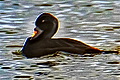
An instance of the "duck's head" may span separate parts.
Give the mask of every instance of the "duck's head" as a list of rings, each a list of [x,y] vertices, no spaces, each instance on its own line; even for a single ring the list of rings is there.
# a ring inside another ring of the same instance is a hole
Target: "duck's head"
[[[57,32],[58,28],[58,21],[59,23],[58,19],[51,14],[49,13],[44,13],[39,16],[38,17],[36,20],[35,24],[36,26],[34,29],[34,33],[30,39],[31,40],[40,39],[38,40],[43,39],[49,39]]]

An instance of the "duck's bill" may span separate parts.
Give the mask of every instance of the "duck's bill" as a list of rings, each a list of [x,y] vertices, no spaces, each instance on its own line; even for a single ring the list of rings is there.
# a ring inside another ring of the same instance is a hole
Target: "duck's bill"
[[[31,37],[31,41],[32,40],[36,38],[40,35],[42,34],[43,30],[36,28],[35,28],[33,33]]]

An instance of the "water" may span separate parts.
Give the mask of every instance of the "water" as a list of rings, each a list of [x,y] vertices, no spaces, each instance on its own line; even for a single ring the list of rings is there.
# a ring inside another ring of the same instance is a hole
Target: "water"
[[[45,0],[47,1],[42,0],[0,0],[0,80],[55,80],[120,80],[120,56],[115,54],[105,54],[97,55],[93,57],[82,57],[78,55],[69,54],[61,52],[56,56],[52,56],[48,57],[48,56],[35,59],[27,59],[22,56],[13,55],[12,52],[16,50],[20,50],[22,48],[17,46],[22,46],[26,38],[32,34],[34,26],[34,22],[37,16],[42,13],[45,12],[51,13],[57,17],[61,23],[60,28],[58,32],[54,37],[64,37],[73,38],[84,42],[92,46],[105,50],[112,50],[116,49],[119,50],[120,41],[119,36],[120,38],[120,12],[119,14],[120,8],[120,1],[118,0],[107,0],[105,1],[97,0]],[[15,46],[13,47],[6,47],[8,46]]]

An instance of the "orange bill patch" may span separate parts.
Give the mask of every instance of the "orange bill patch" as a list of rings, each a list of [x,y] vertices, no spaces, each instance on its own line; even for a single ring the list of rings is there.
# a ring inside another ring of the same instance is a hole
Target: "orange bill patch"
[[[39,32],[35,31],[34,32],[32,35],[32,37],[33,37]]]

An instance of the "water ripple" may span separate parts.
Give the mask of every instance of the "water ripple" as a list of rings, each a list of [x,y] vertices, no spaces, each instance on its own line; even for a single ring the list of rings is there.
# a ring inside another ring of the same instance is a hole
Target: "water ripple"
[[[0,0],[0,9],[1,7],[0,14],[0,68],[0,79],[3,80],[8,80],[27,79],[35,80],[33,79],[40,80],[39,79],[43,80],[48,79],[54,80],[58,79],[65,80],[96,80],[100,79],[102,80],[106,79],[107,80],[118,80],[120,77],[120,67],[119,69],[120,61],[120,56],[115,54],[105,54],[97,55],[93,57],[92,57],[88,55],[85,55],[90,57],[88,57],[77,55],[62,53],[55,57],[46,57],[35,59],[27,59],[22,56],[18,55],[13,55],[11,52],[17,49],[21,49],[21,47],[5,47],[8,46],[13,45],[22,46],[26,38],[32,34],[32,31],[35,26],[34,25],[34,21],[36,17],[37,16],[41,13],[45,12],[49,12],[53,14],[57,17],[58,17],[61,23],[61,26],[57,35],[56,33],[56,37],[68,37],[75,38],[84,42],[90,45],[95,46],[101,49],[112,50],[110,49],[116,50],[120,50],[119,47],[120,41],[119,36],[120,38],[120,8],[120,1],[118,0],[104,1],[96,0],[90,1],[92,0],[77,0],[73,1],[65,0],[58,1],[54,0],[45,0],[47,1],[41,0],[26,0],[28,1],[22,0],[17,1],[15,0]]]

